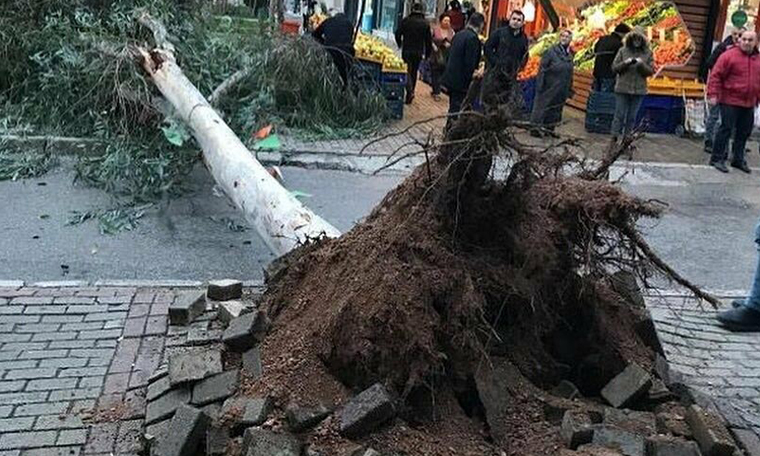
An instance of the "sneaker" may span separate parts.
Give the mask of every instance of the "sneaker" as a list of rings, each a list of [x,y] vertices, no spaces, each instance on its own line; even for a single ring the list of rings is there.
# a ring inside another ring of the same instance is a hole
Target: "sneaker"
[[[760,332],[760,311],[755,310],[746,306],[742,306],[718,314],[716,318],[724,327],[732,331],[741,332]]]
[[[716,162],[710,161],[710,163],[709,164],[719,171],[724,173],[728,173],[729,171],[724,162]]]
[[[731,163],[731,167],[738,169],[748,174],[751,174],[751,170],[745,161],[741,163]]]

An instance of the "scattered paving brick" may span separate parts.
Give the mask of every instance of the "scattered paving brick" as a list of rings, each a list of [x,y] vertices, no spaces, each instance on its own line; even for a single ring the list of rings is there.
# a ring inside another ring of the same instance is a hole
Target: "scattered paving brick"
[[[254,379],[260,378],[263,374],[263,368],[261,360],[260,350],[258,347],[254,347],[243,353],[242,358],[242,366],[244,371],[250,375]]]
[[[201,351],[185,351],[169,357],[169,378],[172,385],[201,380],[209,376],[221,373],[222,371],[221,350],[203,350]]]
[[[718,416],[704,410],[697,405],[693,405],[688,408],[686,417],[689,424],[703,454],[710,456],[732,456],[736,448],[727,429],[720,420]]]
[[[205,294],[201,291],[186,291],[178,294],[177,298],[168,306],[169,322],[173,325],[188,325],[206,310],[206,303]]]
[[[231,279],[210,281],[207,288],[207,295],[208,299],[219,301],[227,301],[241,298],[243,285],[242,281]]]
[[[280,456],[300,456],[302,449],[302,444],[294,437],[288,434],[282,434],[269,430],[254,427],[246,429],[244,433],[243,444],[243,452],[248,456],[270,456],[276,454]]]
[[[192,393],[191,403],[200,406],[223,400],[234,394],[237,388],[239,375],[237,370],[232,370],[208,377],[194,385]],[[171,372],[170,374],[170,382],[171,380]]]
[[[331,414],[331,410],[323,405],[320,405],[316,407],[303,407],[293,404],[292,404],[286,408],[286,419],[291,430],[295,432],[301,432],[311,428],[317,425]]]
[[[246,306],[240,301],[232,300],[220,303],[218,313],[220,321],[224,324],[227,325],[233,320],[244,314],[246,310]]]
[[[190,406],[182,405],[177,410],[170,423],[167,436],[157,442],[157,454],[164,456],[183,456],[189,454],[199,445],[206,433],[209,423],[208,417],[200,410]]]
[[[231,349],[242,352],[248,350],[262,340],[268,328],[269,324],[267,316],[263,311],[253,310],[252,312],[243,315],[231,321],[223,334],[223,342],[228,345]]]
[[[189,403],[191,394],[189,390],[185,388],[175,389],[153,401],[148,403],[146,410],[146,424],[151,424],[172,416],[175,411],[180,405]]]
[[[343,408],[340,413],[340,432],[344,435],[351,438],[360,436],[373,430],[392,418],[395,414],[395,408],[390,395],[383,385],[378,383],[365,390],[350,400]]]
[[[601,391],[601,396],[609,403],[617,408],[625,407],[646,393],[652,385],[652,379],[648,372],[636,364],[630,364],[619,374],[610,381]]]

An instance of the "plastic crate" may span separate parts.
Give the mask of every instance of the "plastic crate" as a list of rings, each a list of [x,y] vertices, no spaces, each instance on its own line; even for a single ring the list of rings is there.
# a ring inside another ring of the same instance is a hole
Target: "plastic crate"
[[[384,83],[393,83],[406,84],[407,80],[407,73],[399,71],[391,71],[393,72],[384,71],[381,76],[381,81]]]
[[[429,60],[426,59],[421,61],[419,68],[419,79],[423,82],[427,84],[432,86],[432,71],[431,66]]]
[[[678,126],[683,125],[684,117],[683,99],[678,97],[668,96],[655,96],[649,95],[645,97],[640,110],[637,115],[637,125],[643,126],[646,131],[652,133],[671,134],[675,133]]]
[[[536,78],[531,78],[518,82],[522,91],[523,98],[524,102],[524,107],[523,105],[524,112],[529,113],[532,111],[533,103],[535,98],[536,86]]]
[[[614,114],[600,113],[595,113],[587,111],[585,119],[585,131],[592,133],[599,133],[606,134],[610,133]]]
[[[383,95],[386,100],[392,101],[403,100],[405,95],[405,90],[406,86],[405,83],[393,83],[383,82],[381,86]]]
[[[399,120],[403,118],[404,100],[387,100],[387,106],[390,113],[390,118],[392,119]]]
[[[375,62],[361,59],[357,59],[353,69],[357,79],[368,79],[380,83],[382,72],[382,64]]]
[[[586,107],[587,112],[590,112],[596,114],[614,114],[616,101],[615,98],[615,94],[610,92],[596,91],[592,91],[589,95]]]

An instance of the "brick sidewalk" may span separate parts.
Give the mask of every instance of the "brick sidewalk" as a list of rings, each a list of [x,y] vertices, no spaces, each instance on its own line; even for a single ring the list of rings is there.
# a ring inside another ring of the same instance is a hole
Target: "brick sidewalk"
[[[178,289],[169,287],[149,288],[138,286],[83,286],[75,282],[67,284],[56,282],[26,287],[19,283],[0,282],[0,456],[93,455],[136,455],[142,447],[147,379],[155,370],[171,347],[184,342],[186,335],[180,332],[167,334],[167,311]],[[693,300],[668,297],[647,300],[672,368],[684,374],[687,383],[711,395],[733,429],[750,429],[760,435],[760,334],[733,334],[722,329],[714,323],[714,311],[697,307]]]
[[[708,303],[701,308],[694,299],[681,297],[649,298],[648,305],[671,368],[682,373],[687,384],[695,387],[716,399],[715,403],[734,429],[752,429],[760,436],[760,333],[732,333],[720,327],[715,319],[716,311],[710,308]],[[731,299],[739,296],[724,296],[723,302],[729,307]]]

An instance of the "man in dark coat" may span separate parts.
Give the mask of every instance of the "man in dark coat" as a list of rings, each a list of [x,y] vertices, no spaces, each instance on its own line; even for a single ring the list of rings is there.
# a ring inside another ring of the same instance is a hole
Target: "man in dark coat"
[[[477,12],[472,14],[465,29],[457,33],[453,38],[445,71],[442,80],[442,85],[448,90],[449,100],[449,114],[451,115],[459,113],[474,74],[480,63],[482,47],[479,37],[485,22],[484,16]],[[447,129],[453,121],[453,116],[448,118]]]
[[[572,90],[574,68],[573,59],[573,53],[569,46],[572,40],[572,32],[564,29],[560,34],[560,42],[546,51],[541,58],[539,73],[536,80],[536,94],[531,115],[531,122],[537,128],[530,132],[533,136],[540,137],[542,132],[538,128],[542,128],[551,132],[562,119],[564,105]]]
[[[528,55],[528,39],[523,31],[524,15],[520,10],[515,10],[510,15],[508,25],[497,29],[486,42],[484,48],[484,53],[486,61],[486,73],[484,78],[482,96],[484,105],[489,111],[509,102],[517,81],[517,74],[527,61]]]
[[[353,44],[353,24],[344,13],[338,13],[322,22],[312,34],[317,41],[324,45],[330,54],[337,68],[345,88],[348,83],[348,74],[351,63],[355,54],[355,50]]]
[[[707,60],[706,65],[708,71],[712,71],[713,68],[721,55],[729,49],[737,45],[741,35],[746,29],[742,27],[732,29],[730,35],[722,42],[717,45]],[[705,125],[705,136],[704,149],[706,153],[712,153],[714,138],[715,140],[716,126],[720,118],[720,109],[718,104],[708,105],[708,113]]]
[[[594,47],[595,59],[593,73],[594,78],[593,87],[594,91],[613,92],[615,83],[616,75],[612,69],[612,64],[618,52],[623,44],[623,39],[627,33],[632,29],[627,25],[623,23],[617,25],[612,33],[601,38],[597,42]]]
[[[395,38],[398,45],[402,51],[402,58],[407,65],[408,70],[407,85],[406,103],[410,104],[414,98],[419,67],[422,60],[431,54],[432,50],[432,36],[430,27],[423,13],[423,5],[420,3],[415,3],[412,7],[412,12],[401,23],[395,34]]]

